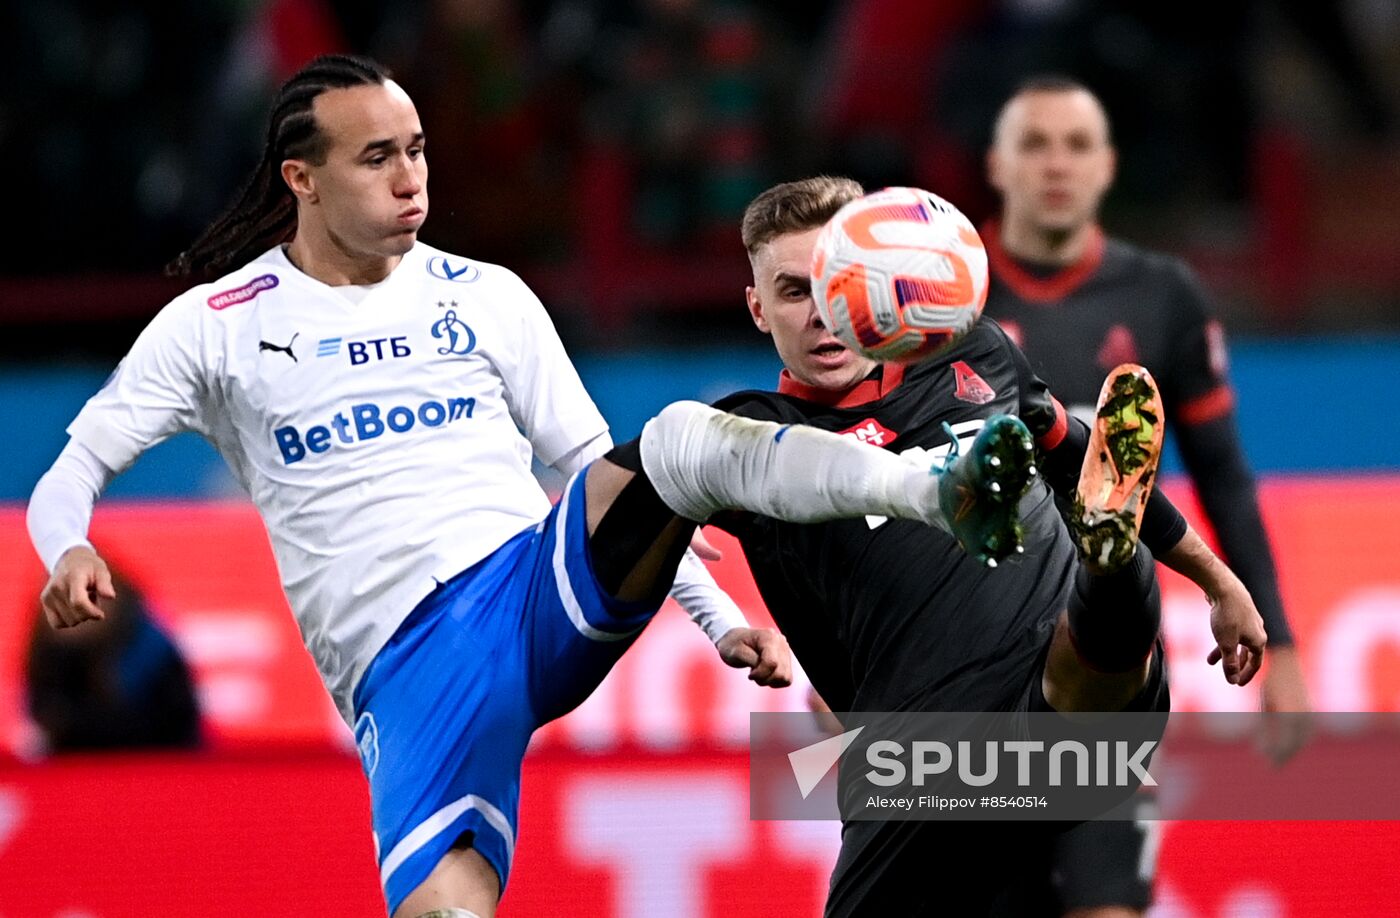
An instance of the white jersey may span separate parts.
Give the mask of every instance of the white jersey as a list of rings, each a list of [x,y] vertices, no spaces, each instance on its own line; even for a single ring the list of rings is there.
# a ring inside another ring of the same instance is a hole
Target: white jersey
[[[505,268],[457,258],[418,242],[390,275],[361,299],[302,274],[278,248],[212,284],[195,287],[174,300],[148,325],[111,379],[69,426],[69,434],[118,472],[147,448],[181,430],[199,431],[218,448],[258,508],[269,533],[284,587],[304,640],[334,698],[349,718],[353,690],[368,664],[410,611],[432,590],[547,515],[550,503],[531,473],[531,451],[549,464],[607,431],[607,426],[582,385],[543,306],[521,280]],[[218,551],[218,534],[210,533],[209,550]]]

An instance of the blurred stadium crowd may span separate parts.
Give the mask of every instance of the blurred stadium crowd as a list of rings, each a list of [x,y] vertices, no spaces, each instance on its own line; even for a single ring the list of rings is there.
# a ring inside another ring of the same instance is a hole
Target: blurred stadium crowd
[[[265,108],[275,85],[316,52],[345,49],[386,60],[416,99],[431,141],[432,243],[519,269],[561,316],[567,338],[598,345],[625,323],[643,341],[734,304],[734,279],[745,269],[735,227],[745,202],[771,183],[825,170],[847,173],[869,185],[914,184],[934,189],[980,220],[995,205],[982,177],[982,155],[997,105],[1026,73],[1057,70],[1082,78],[1102,95],[1115,126],[1121,173],[1105,217],[1121,236],[1181,252],[1205,275],[1233,329],[1372,328],[1399,322],[1400,147],[1400,9],[1382,0],[1302,4],[1264,1],[1220,5],[1207,19],[1187,7],[1086,0],[863,0],[759,3],[734,0],[239,0],[153,3],[28,0],[0,11],[6,93],[0,105],[0,150],[20,228],[0,255],[0,320],[27,329],[76,318],[130,319],[123,345],[167,293],[149,279],[226,204],[261,148]],[[110,336],[64,335],[81,350]],[[37,287],[27,281],[58,276],[71,285]],[[726,308],[723,321],[743,328],[742,313]]]

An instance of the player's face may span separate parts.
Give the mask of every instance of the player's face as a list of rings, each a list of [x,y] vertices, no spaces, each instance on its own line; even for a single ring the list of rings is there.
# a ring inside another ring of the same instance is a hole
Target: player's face
[[[324,91],[313,103],[314,117],[329,141],[325,163],[307,166],[317,216],[333,244],[352,257],[400,257],[412,247],[428,212],[427,171],[422,128],[414,105],[403,89],[391,81],[382,84]]]
[[[1002,194],[1004,219],[1040,232],[1072,232],[1096,220],[1099,206],[1114,177],[1115,154],[1109,141],[1107,119],[1098,101],[1089,93],[1077,90],[1028,92],[1012,100],[1003,113],[988,161],[990,182]]]
[[[827,331],[820,318],[811,294],[810,263],[820,227],[778,236],[759,249],[753,258],[754,285],[745,290],[751,317],[760,330],[771,335],[781,360],[792,376],[806,385],[827,389],[845,389],[860,381],[875,368],[875,362],[850,350]]]

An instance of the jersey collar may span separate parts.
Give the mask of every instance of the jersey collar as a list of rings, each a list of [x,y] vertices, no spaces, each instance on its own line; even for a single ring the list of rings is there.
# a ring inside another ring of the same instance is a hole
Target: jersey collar
[[[778,392],[830,407],[851,408],[879,400],[899,386],[903,379],[905,370],[902,364],[891,363],[878,365],[869,376],[847,389],[833,390],[810,386],[798,380],[786,369],[781,371],[778,384]]]
[[[1027,270],[1002,246],[999,221],[989,220],[983,226],[981,235],[985,245],[992,274],[1009,287],[1021,299],[1031,303],[1050,304],[1060,300],[1072,293],[1092,275],[1102,261],[1105,247],[1105,238],[1100,226],[1094,225],[1088,242],[1079,259],[1047,277],[1038,277]]]

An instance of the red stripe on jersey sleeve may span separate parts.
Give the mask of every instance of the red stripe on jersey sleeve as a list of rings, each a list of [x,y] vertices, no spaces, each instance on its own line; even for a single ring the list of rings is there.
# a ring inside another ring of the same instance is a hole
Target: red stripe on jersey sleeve
[[[1222,384],[1203,395],[1191,400],[1179,409],[1177,416],[1182,423],[1192,425],[1204,423],[1220,418],[1229,412],[1234,407],[1234,395],[1230,385]]]
[[[1037,445],[1048,451],[1057,448],[1067,435],[1068,427],[1068,419],[1066,411],[1058,399],[1052,397],[1051,399],[1055,415],[1054,423],[1046,433],[1037,438]]]

